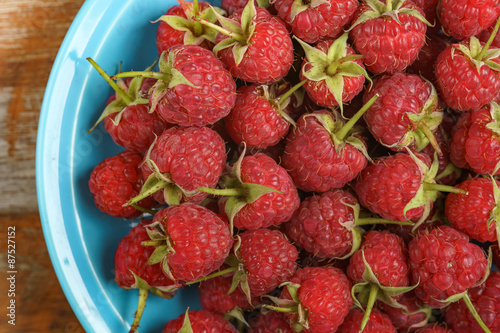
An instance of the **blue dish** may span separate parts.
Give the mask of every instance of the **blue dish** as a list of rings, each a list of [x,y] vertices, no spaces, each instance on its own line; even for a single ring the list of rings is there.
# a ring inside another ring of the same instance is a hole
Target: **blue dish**
[[[138,290],[122,290],[114,282],[114,254],[121,238],[127,234],[131,226],[129,222],[107,216],[96,208],[88,188],[88,178],[93,168],[101,161],[123,150],[113,142],[101,124],[90,134],[86,134],[100,114],[112,90],[85,58],[91,57],[110,74],[116,74],[121,61],[123,70],[141,70],[151,65],[157,57],[155,37],[158,24],[150,23],[165,13],[168,8],[178,3],[174,0],[114,0],[108,1],[88,0],[84,4],[67,33],[55,61],[45,92],[38,129],[36,167],[39,209],[47,246],[54,268],[64,292],[76,315],[87,332],[128,332],[137,306]],[[171,301],[153,295],[149,297],[140,327],[140,333],[159,332],[165,323],[183,313],[188,306],[192,309],[200,309],[196,286],[179,291]]]

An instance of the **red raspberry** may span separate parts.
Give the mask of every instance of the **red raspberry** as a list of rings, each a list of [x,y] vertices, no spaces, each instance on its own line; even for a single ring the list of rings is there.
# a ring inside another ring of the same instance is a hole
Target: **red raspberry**
[[[378,142],[396,151],[409,147],[419,151],[431,141],[435,141],[434,136],[428,131],[435,131],[442,120],[442,113],[436,110],[438,99],[437,94],[432,84],[422,79],[417,75],[411,74],[397,73],[393,75],[386,75],[375,79],[372,90],[366,90],[363,97],[365,103],[376,94],[381,95],[366,112],[364,118],[368,128]]]
[[[442,34],[436,33],[430,33],[428,32],[426,36],[426,42],[420,51],[417,58],[414,63],[407,68],[406,73],[420,75],[424,78],[432,83],[436,82],[434,70],[435,63],[438,56],[446,47],[450,45],[449,40],[445,38]],[[426,11],[426,16],[431,23],[432,21],[428,16]],[[432,1],[437,3],[437,1],[432,0]],[[432,9],[435,11],[435,7]]]
[[[163,187],[175,190],[177,194],[172,199],[171,190],[160,190],[153,195],[159,203],[172,202],[178,202],[179,196],[185,201],[199,203],[208,195],[198,191],[199,186],[215,187],[225,167],[226,159],[225,145],[221,137],[214,131],[206,127],[174,127],[167,130],[159,137],[142,165],[143,177],[146,181],[149,177],[168,178]]]
[[[163,328],[162,333],[176,333],[186,331],[186,332],[201,333],[238,333],[238,330],[229,322],[224,319],[222,315],[214,314],[205,310],[189,310],[188,315],[190,325],[190,329],[182,330],[184,323],[186,314],[183,314],[176,318],[167,322]]]
[[[496,271],[492,271],[487,279],[484,283],[477,287],[469,289],[470,298],[477,311],[488,328],[493,332],[500,332],[500,272]],[[458,333],[479,332],[483,331],[466,306],[463,299],[448,306],[444,311],[445,321],[454,332]]]
[[[332,189],[341,188],[348,182],[355,178],[367,165],[367,160],[362,151],[367,148],[355,131],[351,130],[347,137],[358,141],[359,146],[351,145],[344,136],[341,140],[346,145],[336,143],[332,138],[343,125],[340,115],[331,115],[326,109],[304,115],[298,120],[296,128],[288,137],[282,164],[289,172],[298,188],[310,192],[324,192]],[[325,128],[318,118],[328,117],[330,123],[336,123],[335,128]]]
[[[363,257],[377,278],[380,285],[390,287],[404,287],[409,285],[409,276],[406,253],[406,247],[402,239],[398,236],[387,231],[371,231],[366,234],[360,249],[353,254],[350,259],[350,263],[347,269],[347,274],[354,283],[365,282],[365,274],[366,266]]]
[[[429,213],[434,201],[434,193],[423,191],[427,199],[422,200],[419,205],[414,207],[408,206],[423,185],[426,171],[422,167],[412,156],[404,153],[399,153],[391,156],[384,156],[377,159],[360,173],[354,184],[354,189],[362,205],[371,211],[378,214],[384,218],[396,221],[406,221],[404,220],[416,221],[421,219],[423,215],[425,219]],[[415,153],[416,159],[420,159],[424,165],[430,166],[430,159],[428,155],[419,153]]]
[[[454,331],[438,324],[439,323],[434,323],[432,324],[428,324],[421,328],[415,331],[414,333],[455,333]]]
[[[135,332],[139,324],[149,292],[168,299],[174,297],[175,293],[179,286],[172,280],[165,275],[160,264],[149,264],[148,259],[155,252],[153,248],[144,246],[141,242],[150,240],[144,225],[149,225],[152,221],[143,221],[143,223],[132,228],[126,236],[122,238],[115,253],[114,261],[115,265],[115,282],[121,287],[125,289],[139,289],[139,305],[130,332]]]
[[[500,225],[500,219],[498,218],[496,197],[494,191],[493,180],[485,178],[471,178],[455,186],[455,187],[466,190],[468,194],[459,194],[451,193],[446,197],[445,208],[446,217],[452,226],[465,233],[470,237],[481,242],[496,242],[497,238],[496,225]],[[500,186],[500,182],[496,181],[497,187]]]
[[[219,17],[219,21],[223,27],[240,27],[239,31],[227,32],[235,37],[230,37],[219,32],[216,39],[217,44],[214,48],[214,52],[224,63],[234,77],[253,83],[270,84],[286,76],[290,69],[294,59],[292,42],[285,24],[279,17],[273,16],[265,9],[260,7],[254,8],[254,1],[248,1],[247,6],[252,8],[247,12],[242,9],[235,12],[227,19]],[[242,27],[241,23],[243,20],[252,22],[249,26]],[[242,18],[243,13],[250,13],[249,17]]]
[[[242,310],[252,310],[253,308],[252,304],[258,304],[258,299],[254,298],[251,304],[249,303],[245,294],[239,286],[235,290],[228,294],[231,288],[233,277],[232,275],[226,275],[224,276],[218,276],[201,283],[198,288],[199,300],[202,307],[205,310],[222,315],[226,315],[233,310],[237,309]]]
[[[475,110],[485,105],[493,100],[497,95],[500,88],[500,76],[495,67],[489,67],[488,62],[500,63],[498,58],[487,54],[491,53],[486,51],[485,56],[481,56],[480,50],[485,44],[480,42],[477,38],[473,37],[457,44],[453,44],[449,46],[438,56],[435,67],[435,73],[437,80],[436,85],[440,92],[443,99],[450,108],[459,111]]]
[[[465,153],[464,157],[468,167],[478,174],[499,174],[500,170],[497,170],[497,166],[500,161],[500,135],[498,130],[499,124],[497,116],[500,115],[500,106],[494,102],[478,110],[471,112],[470,118],[464,115],[464,120],[459,121],[460,125],[466,127],[464,131],[458,127],[454,135],[453,142],[457,141],[459,145],[457,148],[459,149],[463,147]],[[455,138],[455,136],[464,134],[465,138]],[[459,146],[463,142],[463,146]],[[456,150],[460,153],[462,151]]]
[[[441,226],[432,230],[419,233],[409,244],[409,264],[411,272],[411,283],[420,283],[414,290],[419,298],[432,307],[441,308],[447,305],[444,301],[450,297],[464,292],[477,284],[487,271],[488,263],[484,253],[480,247],[469,242],[469,238],[464,234],[448,226]]]
[[[187,203],[176,206],[171,206],[157,212],[154,216],[153,223],[147,227],[156,248],[161,247],[163,256],[158,255],[151,259],[153,263],[161,261],[168,276],[177,281],[191,282],[201,278],[218,269],[223,263],[228,255],[233,243],[230,233],[228,224],[217,215],[205,207]]]
[[[344,272],[337,268],[331,267],[306,267],[298,270],[290,280],[292,284],[288,287],[296,289],[297,297],[296,303],[298,301],[304,313],[292,313],[286,314],[289,318],[292,325],[298,325],[304,328],[303,333],[326,333],[335,332],[337,328],[341,325],[347,315],[352,304],[353,304],[350,292],[351,284]],[[289,289],[284,288],[281,296],[283,300],[292,300]]]
[[[236,94],[236,84],[222,62],[210,51],[196,45],[175,45],[161,55],[159,62],[160,73],[153,74],[159,79],[153,88],[149,97],[151,108],[157,111],[165,121],[182,126],[203,126],[214,123],[228,114],[234,105]],[[124,72],[122,76],[132,75]]]
[[[120,217],[128,219],[139,216],[142,212],[131,206],[124,206],[128,201],[136,196],[139,192],[143,183],[139,166],[142,161],[142,155],[129,151],[123,151],[117,155],[108,158],[101,162],[93,169],[88,183],[90,191],[93,195],[96,206],[103,212],[114,217]],[[151,197],[147,197],[137,203],[144,208],[151,208],[156,204]]]
[[[452,130],[451,134],[450,151],[450,159],[454,165],[460,168],[470,168],[470,167],[466,159],[466,140],[468,136],[468,132],[470,127],[472,123],[472,112],[465,112],[461,114]]]
[[[293,275],[296,269],[296,262],[298,255],[297,249],[286,239],[282,233],[276,230],[262,229],[244,231],[239,236],[241,239],[241,245],[236,251],[236,256],[244,266],[245,272],[247,276],[248,286],[251,296],[259,296],[270,292],[287,280]]]
[[[403,294],[398,298],[397,303],[407,308],[393,307],[383,302],[378,303],[381,310],[390,317],[393,325],[401,332],[408,332],[424,325],[425,325],[432,314],[430,308],[422,304],[423,302],[417,297],[413,291],[410,291]]]
[[[500,4],[498,0],[486,0],[482,1],[468,0],[459,1],[453,0],[440,0],[437,8],[440,22],[445,33],[459,40],[478,35],[483,30],[492,25],[496,20],[500,13]]]
[[[227,131],[236,144],[241,145],[244,141],[247,148],[262,148],[275,145],[285,137],[291,124],[282,116],[291,110],[291,104],[285,108],[281,108],[280,104],[276,98],[277,89],[276,85],[267,86],[254,84],[254,85],[243,86],[237,90],[237,95],[235,105],[227,117],[223,118]]]
[[[294,242],[297,247],[304,249],[318,258],[338,258],[343,257],[351,252],[353,245],[353,233],[351,228],[355,226],[346,225],[355,222],[355,213],[352,207],[357,204],[357,199],[347,191],[339,190],[334,191],[328,191],[321,194],[307,197],[301,202],[299,207],[294,213],[290,221],[283,225],[286,233]]]
[[[201,17],[208,19],[212,22],[216,21],[215,16],[211,13],[212,9],[209,2],[203,1],[198,1],[198,12],[193,7],[193,2],[182,0],[177,1],[181,4],[170,7],[164,15],[157,20],[160,21],[156,34],[156,43],[158,50],[158,55],[176,45],[189,44],[193,44],[198,45],[208,50],[212,50],[217,32],[208,27],[202,25],[194,20],[193,17]],[[215,6],[213,10],[219,10]]]
[[[397,333],[396,329],[388,316],[377,309],[373,309],[370,315],[369,321],[363,331],[363,333]],[[360,327],[364,314],[362,310],[356,307],[351,309],[344,322],[337,332],[340,333],[360,333]]]
[[[274,333],[278,332],[283,333],[297,333],[290,325],[284,314],[278,312],[270,311],[266,313],[261,312],[250,321],[250,327],[248,328],[247,333]]]
[[[234,226],[240,229],[253,229],[264,228],[274,225],[278,225],[289,220],[295,210],[299,207],[300,201],[297,190],[293,183],[292,179],[285,169],[277,164],[273,159],[266,155],[258,152],[255,156],[247,156],[242,159],[239,175],[242,184],[254,184],[260,186],[265,186],[273,191],[262,195],[252,202],[249,198],[243,198],[244,206],[240,209],[232,217],[230,211],[234,208],[229,206],[233,205],[232,198],[222,197],[219,202],[220,210],[225,212],[226,215],[233,219]],[[248,190],[242,187],[243,196],[248,195]]]
[[[317,3],[308,1],[301,1],[298,3],[291,0],[278,0],[274,3],[278,13],[278,15],[292,27],[292,31],[295,36],[308,43],[316,43],[323,40],[335,38],[339,36],[343,31],[343,27],[349,24],[359,4],[357,0],[326,1]]]
[[[400,2],[397,8],[392,8],[392,1],[386,3],[378,0],[369,0],[359,6],[353,19],[353,25],[350,32],[354,48],[361,54],[365,56],[363,60],[368,70],[375,74],[386,73],[390,74],[401,71],[414,62],[420,50],[425,43],[426,23],[424,12],[411,1]],[[372,19],[364,20],[365,16]],[[368,12],[372,14],[367,16]]]

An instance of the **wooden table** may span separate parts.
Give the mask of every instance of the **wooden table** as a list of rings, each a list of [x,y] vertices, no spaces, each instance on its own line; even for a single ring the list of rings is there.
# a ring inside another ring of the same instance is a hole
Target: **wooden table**
[[[0,191],[0,296],[0,333],[9,332],[75,333],[84,332],[63,294],[51,264],[45,244],[37,208],[35,181],[35,150],[38,119],[46,83],[56,54],[69,26],[85,0],[0,0]],[[8,263],[8,238],[10,227],[15,227],[15,238],[10,238],[10,244],[15,244],[15,273],[10,275]],[[11,299],[15,299],[15,326],[9,325],[8,308]],[[13,274],[15,278],[15,284],[11,285],[8,279]],[[14,291],[15,297],[8,294],[10,289]]]

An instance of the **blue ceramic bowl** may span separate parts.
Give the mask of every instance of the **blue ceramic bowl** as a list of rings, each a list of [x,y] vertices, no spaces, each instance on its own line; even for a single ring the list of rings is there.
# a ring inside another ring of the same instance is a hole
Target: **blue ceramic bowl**
[[[121,61],[123,70],[141,70],[151,65],[157,57],[155,37],[158,24],[150,23],[165,13],[168,8],[176,4],[175,0],[88,0],[83,5],[65,37],[54,64],[45,92],[38,129],[36,167],[39,208],[46,242],[56,274],[71,306],[87,332],[128,332],[137,304],[138,290],[123,290],[114,283],[114,254],[121,238],[127,234],[131,226],[129,222],[107,216],[96,208],[88,188],[88,179],[93,168],[101,161],[123,150],[113,142],[101,124],[90,134],[86,134],[100,114],[112,90],[85,58],[91,57],[110,74],[116,74]],[[141,333],[159,332],[165,323],[183,313],[188,306],[192,309],[200,309],[196,287],[181,289],[173,300],[165,300],[152,294],[149,298],[140,326]]]

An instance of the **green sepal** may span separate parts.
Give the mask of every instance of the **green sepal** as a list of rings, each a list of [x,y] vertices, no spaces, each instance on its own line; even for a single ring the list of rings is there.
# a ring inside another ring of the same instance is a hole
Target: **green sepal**
[[[157,264],[161,262],[170,252],[170,248],[166,245],[161,245],[156,247],[154,251],[149,258],[146,264],[149,265]]]
[[[232,318],[236,319],[239,323],[243,323],[244,326],[249,327],[250,327],[249,323],[246,320],[244,316],[244,313],[241,308],[237,307],[236,307],[225,313],[224,315],[224,319],[230,321]]]
[[[500,190],[496,181],[492,176],[490,176],[492,181],[493,189],[493,195],[495,203],[495,207],[491,210],[489,218],[487,222],[488,227],[488,231],[489,230],[491,223],[495,223],[495,230],[497,237],[497,242],[500,248]]]
[[[365,0],[365,3],[372,9],[367,11],[366,11],[361,15],[358,18],[351,26],[348,31],[349,31],[358,25],[366,22],[370,20],[380,18],[386,16],[390,17],[398,23],[402,24],[399,19],[399,14],[404,14],[416,17],[418,19],[424,23],[429,26],[434,26],[430,22],[415,9],[409,8],[401,8],[405,1],[406,0],[395,0],[384,3],[378,0]]]
[[[147,290],[151,293],[163,298],[168,299],[172,299],[179,287],[174,285],[164,286],[158,286],[152,287],[143,279],[136,274],[130,269],[129,270],[134,277],[134,284],[130,288],[137,289],[143,289]]]
[[[189,306],[186,310],[182,327],[181,328],[177,333],[194,333],[193,329],[192,329],[189,317]]]
[[[101,122],[106,118],[111,115],[115,113],[120,113],[124,111],[127,106],[125,101],[121,99],[115,99],[115,100],[108,104],[98,119],[88,132],[90,132]],[[118,116],[112,120],[115,125],[117,125],[119,121],[115,120]]]
[[[500,65],[492,60],[497,59],[500,55],[500,49],[495,48],[493,49],[489,49],[483,53],[483,49],[480,42],[478,38],[473,36],[469,40],[469,46],[462,44],[453,44],[451,51],[451,55],[453,60],[455,50],[459,51],[474,64],[479,75],[481,72],[481,67],[484,65],[497,72],[500,71]]]
[[[491,246],[488,249],[488,253],[486,257],[487,261],[487,266],[485,270],[485,274],[483,276],[473,287],[476,287],[481,285],[486,282],[491,272],[491,268],[493,263],[493,252]]]
[[[131,285],[131,288],[134,289],[143,289],[147,290],[151,289],[151,287],[145,280],[140,277],[134,272],[130,269],[129,270],[134,278],[134,284]]]
[[[486,124],[487,128],[497,135],[497,139],[500,134],[500,105],[494,102],[491,102],[489,106],[490,110],[490,114],[492,119],[493,120]]]
[[[309,1],[299,0],[294,0],[291,6],[290,14],[291,18],[289,23],[293,21],[296,15],[310,8],[314,8],[318,6],[323,4],[330,5],[330,2],[326,0],[313,0]]]
[[[457,294],[451,296],[444,300],[440,300],[432,297],[430,297],[434,300],[442,304],[439,308],[443,308],[447,306],[452,303],[454,303],[462,299],[463,299],[464,295],[465,295],[469,292],[468,291],[464,291],[464,292]]]
[[[364,307],[362,303],[357,296],[357,295],[362,297],[359,298],[367,298],[366,291],[369,290],[370,283],[365,281],[366,282],[360,282],[353,285],[351,289],[351,296],[353,300],[354,305],[363,310],[364,312]]]
[[[348,258],[352,256],[360,247],[362,242],[363,236],[365,232],[364,229],[356,225],[356,223],[359,219],[360,211],[360,205],[358,204],[352,205],[347,203],[342,200],[341,203],[353,209],[353,213],[354,217],[353,221],[339,222],[341,225],[352,233],[352,244],[350,252],[345,255],[346,256],[331,259],[336,259],[343,260]]]

